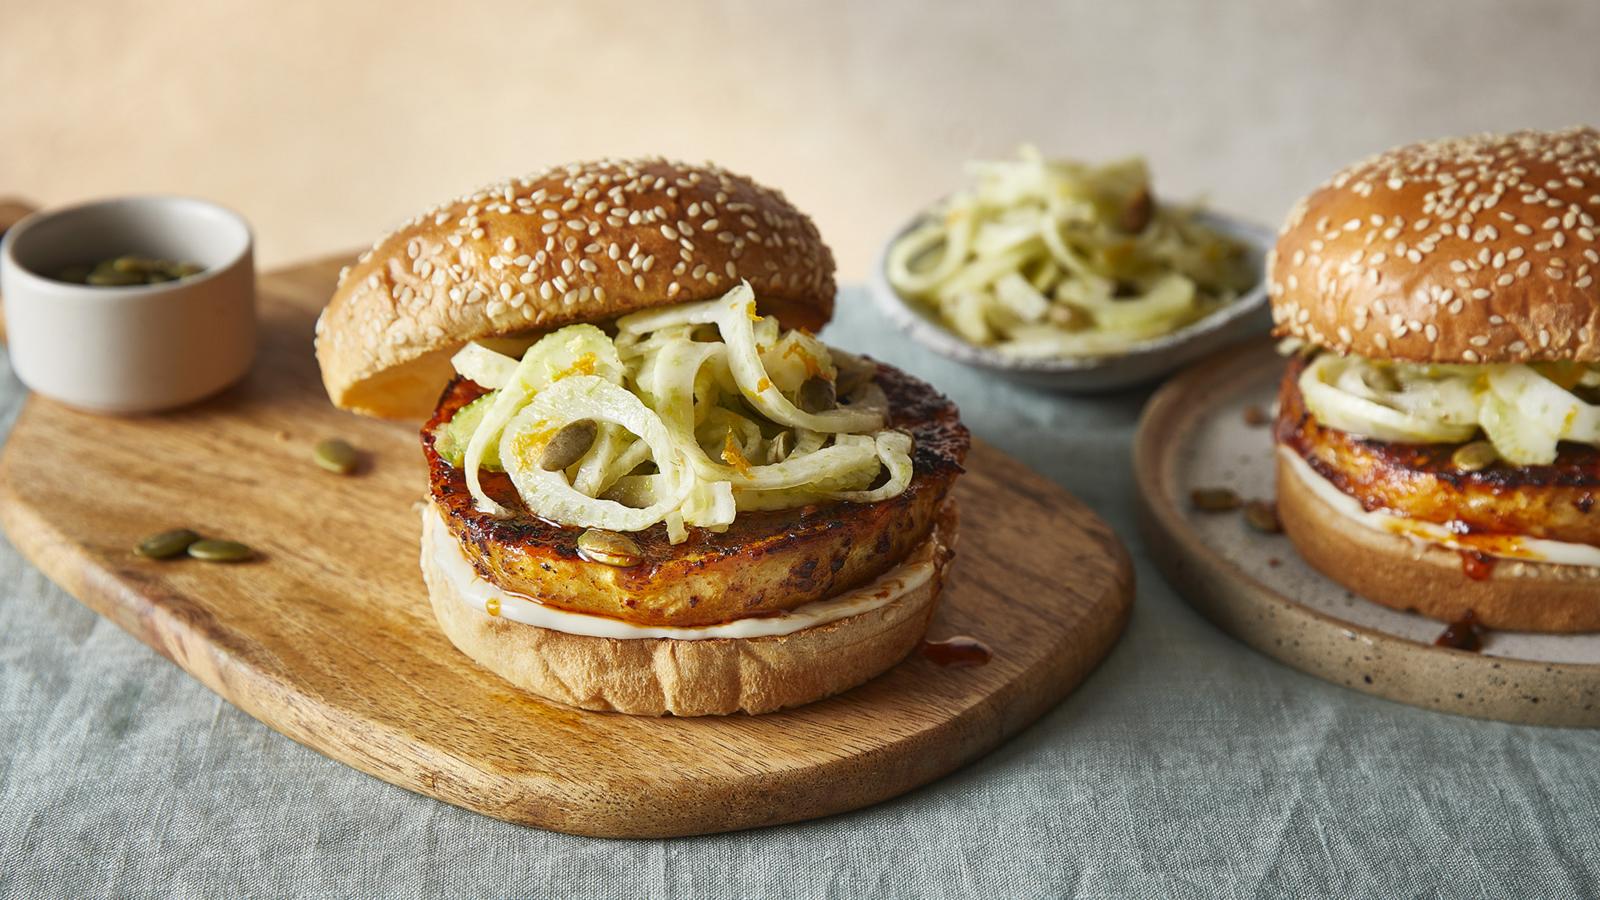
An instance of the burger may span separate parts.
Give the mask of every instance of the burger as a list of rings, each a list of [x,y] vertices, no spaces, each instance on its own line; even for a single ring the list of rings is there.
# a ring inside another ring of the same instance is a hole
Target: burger
[[[317,326],[316,351],[329,397],[336,406],[375,416],[419,419],[429,487],[421,527],[421,571],[438,625],[461,652],[521,689],[568,706],[646,715],[760,713],[807,703],[862,684],[900,661],[922,640],[955,545],[956,511],[948,496],[970,442],[954,404],[922,381],[889,366],[826,345],[813,334],[831,318],[835,300],[834,259],[812,223],[779,193],[716,167],[646,159],[576,163],[492,186],[429,210],[380,240],[344,273]]]
[[[1547,632],[1600,631],[1600,247],[1600,133],[1589,127],[1556,132],[1531,131],[1420,143],[1394,149],[1346,168],[1295,205],[1268,263],[1274,331],[1298,347],[1282,381],[1275,430],[1279,518],[1297,550],[1309,563],[1356,594],[1387,606],[1453,622],[1471,618],[1487,628]]]

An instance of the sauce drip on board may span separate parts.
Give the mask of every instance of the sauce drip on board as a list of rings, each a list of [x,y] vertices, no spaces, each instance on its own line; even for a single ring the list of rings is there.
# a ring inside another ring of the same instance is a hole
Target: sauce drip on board
[[[938,665],[951,668],[974,667],[987,664],[992,659],[992,652],[989,647],[976,639],[965,635],[959,635],[938,641],[925,641],[921,648],[922,655]]]
[[[1470,609],[1458,620],[1448,625],[1434,641],[1434,645],[1472,652],[1481,652],[1484,637],[1488,630],[1479,624],[1474,613]]]

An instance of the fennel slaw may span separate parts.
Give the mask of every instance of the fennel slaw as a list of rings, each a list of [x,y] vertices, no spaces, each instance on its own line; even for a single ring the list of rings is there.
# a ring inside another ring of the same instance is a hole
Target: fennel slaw
[[[1435,365],[1373,360],[1321,352],[1303,370],[1297,382],[1307,408],[1322,424],[1366,438],[1397,443],[1458,443],[1470,440],[1481,431],[1500,458],[1515,465],[1549,464],[1556,459],[1560,440],[1600,447],[1600,402],[1600,380],[1600,366],[1571,363],[1472,365]]]
[[[663,522],[674,544],[687,538],[687,526],[724,530],[741,510],[783,508],[836,500],[871,502],[899,495],[913,477],[911,436],[888,428],[888,399],[871,378],[872,364],[827,346],[802,330],[783,331],[775,318],[758,316],[752,288],[742,282],[719,299],[648,310],[618,319],[614,338],[594,325],[571,325],[540,338],[518,359],[477,344],[466,345],[452,360],[457,373],[492,391],[462,409],[436,433],[436,447],[461,469],[479,510],[503,516],[510,513],[484,491],[480,472],[486,467],[504,468],[529,512],[562,525],[633,533]],[[561,428],[586,420],[597,423],[593,442],[576,463],[551,471],[541,466],[541,454]]]

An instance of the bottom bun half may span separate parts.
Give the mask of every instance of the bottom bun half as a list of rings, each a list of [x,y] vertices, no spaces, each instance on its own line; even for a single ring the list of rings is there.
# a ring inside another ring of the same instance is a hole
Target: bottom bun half
[[[1498,630],[1567,633],[1600,631],[1600,568],[1497,558],[1485,579],[1468,577],[1459,551],[1371,528],[1341,513],[1321,497],[1280,455],[1277,465],[1277,508],[1282,527],[1301,556],[1317,570],[1361,597],[1403,611],[1412,611],[1446,622],[1459,621],[1470,611],[1481,625]]]
[[[785,635],[685,640],[647,637],[622,639],[575,634],[492,616],[467,601],[424,540],[422,570],[437,621],[453,644],[480,665],[521,689],[546,699],[584,709],[642,715],[698,716],[769,712],[813,702],[862,684],[902,661],[922,640],[933,615],[954,544],[957,519],[953,502],[947,500],[928,539],[933,542],[932,575],[879,607]]]

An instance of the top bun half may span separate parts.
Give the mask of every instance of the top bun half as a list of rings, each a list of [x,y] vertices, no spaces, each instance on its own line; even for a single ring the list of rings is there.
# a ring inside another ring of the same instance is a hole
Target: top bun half
[[[776,315],[786,326],[818,330],[831,318],[835,296],[834,261],[813,223],[778,192],[710,165],[695,166],[659,159],[579,162],[489,187],[424,212],[378,242],[344,273],[316,328],[316,352],[327,390],[335,406],[392,419],[426,417],[450,375],[449,356],[468,341],[539,333],[577,322],[601,323],[643,309],[719,297],[741,280],[750,282],[763,312]]]
[[[1294,207],[1267,262],[1275,334],[1298,338],[1343,354],[1431,363],[1479,363],[1545,361],[1600,362],[1600,226],[1600,132],[1584,126],[1559,132],[1528,131],[1412,144],[1364,160],[1335,175]]]

